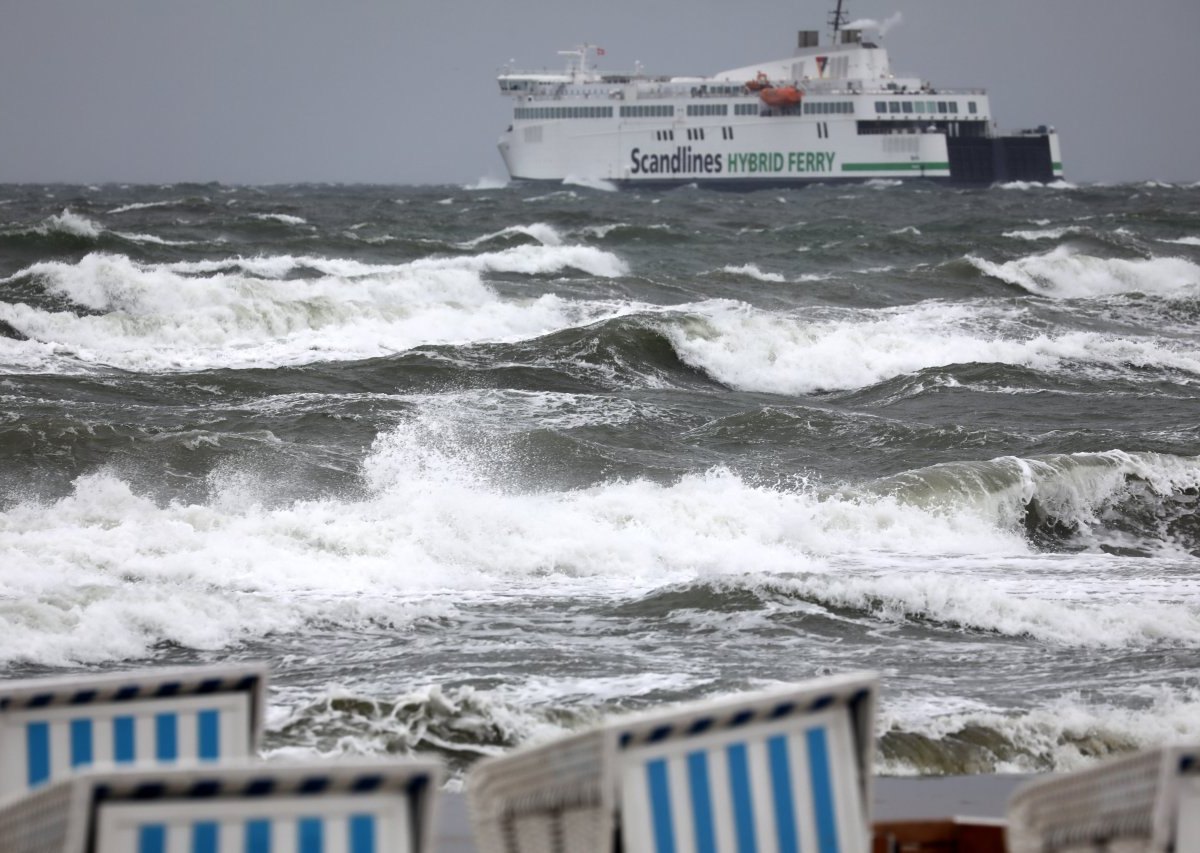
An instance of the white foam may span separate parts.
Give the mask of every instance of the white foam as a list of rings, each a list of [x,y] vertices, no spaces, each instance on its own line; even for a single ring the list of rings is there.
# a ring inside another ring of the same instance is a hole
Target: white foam
[[[1104,370],[1127,370],[1129,365],[1170,367],[1200,375],[1200,354],[1153,339],[1121,339],[1094,332],[1071,332],[1054,335],[1026,333],[1004,305],[988,307],[934,301],[892,309],[767,312],[736,301],[712,300],[665,313],[662,328],[682,361],[739,390],[801,395],[822,390],[862,388],[928,368],[965,363],[1001,363],[1054,371],[1067,361],[1073,371],[1090,364]]]
[[[884,571],[874,578],[858,574],[834,578],[819,576],[787,586],[828,606],[858,609],[872,613],[875,618],[900,624],[915,620],[928,621],[1014,637],[1032,637],[1040,642],[1065,646],[1119,648],[1161,642],[1189,645],[1200,630],[1200,617],[1191,611],[1198,602],[1193,599],[1188,606],[1158,602],[1153,596],[1154,584],[1127,583],[1121,590],[1122,601],[1088,600],[1082,582],[1077,590],[1056,590],[1053,598],[1034,595],[1020,579],[1011,583],[974,573],[955,577],[944,571]],[[1099,578],[1092,576],[1085,583],[1099,586]],[[1147,600],[1138,595],[1140,585]]]
[[[45,234],[56,232],[82,237],[91,238],[99,237],[104,229],[97,223],[81,215],[73,213],[68,209],[64,209],[61,214],[51,216],[44,220],[35,230],[40,233]]]
[[[915,732],[940,742],[967,729],[995,730],[1011,747],[1012,759],[999,759],[988,770],[999,773],[1068,772],[1081,769],[1103,759],[1105,747],[1115,752],[1178,743],[1191,743],[1200,739],[1200,692],[1194,687],[1178,690],[1163,687],[1144,691],[1134,706],[1121,706],[1105,702],[1100,696],[1085,696],[1075,691],[1066,691],[1028,710],[989,708],[970,701],[958,701],[959,707],[939,707],[954,703],[932,701],[926,697],[890,697],[881,704],[877,730]],[[903,774],[925,770],[886,760],[879,772]]]
[[[182,241],[168,240],[154,235],[125,232],[112,232],[117,236],[133,242],[146,243],[158,245],[174,246],[197,245],[197,241]]]
[[[622,228],[630,227],[628,223],[621,222],[592,226],[586,226],[580,229],[577,233],[584,236],[589,236],[601,239],[606,237],[615,230]],[[646,227],[653,229],[664,230],[669,230],[669,226],[663,225],[651,225]]]
[[[1169,294],[1190,291],[1200,286],[1200,266],[1182,258],[1154,258],[1141,260],[1107,259],[1081,254],[1068,246],[1060,246],[1045,254],[1029,256],[998,264],[973,256],[967,256],[967,260],[982,272],[1039,295],[1063,298],[1089,298],[1124,293]]]
[[[108,211],[109,214],[119,214],[131,211],[179,205],[183,203],[182,199],[140,203],[132,203],[114,208]]]
[[[489,233],[473,239],[455,244],[459,247],[469,249],[493,240],[515,234],[522,234],[530,237],[547,246],[558,246],[563,244],[562,236],[553,226],[543,223],[535,223],[528,225],[510,226],[495,232]]]
[[[604,179],[569,175],[563,181],[563,185],[574,186],[579,186],[595,190],[610,192],[617,192],[617,186],[611,182]]]
[[[274,221],[290,225],[304,225],[308,222],[304,218],[292,215],[275,213],[256,213],[250,214],[253,218],[265,221]]]
[[[80,477],[71,495],[50,503],[20,502],[0,512],[0,661],[59,665],[143,657],[164,640],[197,649],[217,649],[273,633],[299,633],[316,624],[350,630],[373,627],[399,628],[428,615],[442,616],[482,596],[628,596],[696,581],[785,589],[823,603],[865,609],[886,620],[929,619],[1069,646],[1191,644],[1200,631],[1197,593],[1186,572],[1149,576],[1132,571],[1113,583],[1120,560],[1102,554],[1050,557],[1033,554],[1022,536],[983,500],[949,496],[939,505],[924,506],[884,494],[823,494],[805,485],[786,490],[753,486],[723,470],[686,476],[671,484],[612,482],[581,490],[524,492],[514,488],[514,458],[503,435],[449,407],[420,408],[419,414],[377,439],[363,466],[369,496],[360,500],[264,501],[279,484],[244,458],[211,477],[212,496],[203,504],[156,505],[112,472]],[[1145,455],[1128,461],[1158,477],[1176,478],[1190,465],[1194,482],[1200,462]]]
[[[1176,239],[1161,239],[1160,242],[1172,244],[1192,246],[1200,246],[1200,237],[1190,236],[1187,236]]]
[[[904,181],[895,179],[877,179],[865,180],[864,185],[873,189],[882,190],[895,187],[902,186]]]
[[[523,199],[524,202],[536,202],[559,199],[570,199],[574,200],[579,198],[579,194],[571,190],[565,190],[552,192],[544,195],[533,196]]]
[[[554,274],[572,268],[605,278],[624,274],[626,266],[618,257],[593,247],[524,245],[497,252],[446,258],[429,258],[398,265],[374,265],[342,259],[279,257],[143,265],[120,255],[90,254],[74,264],[59,261],[36,263],[15,275],[37,275],[51,293],[103,314],[83,316],[34,308],[24,304],[0,303],[0,317],[31,339],[67,349],[84,363],[108,364],[131,370],[186,370],[290,364],[375,357],[430,343],[523,340],[627,310],[609,303],[567,301],[551,294],[532,300],[502,299],[483,282],[484,273]],[[314,268],[321,274],[316,278],[280,280],[298,268]]]
[[[1046,183],[1038,182],[1015,181],[998,184],[999,188],[1006,190],[1025,190],[1048,189],[1066,189],[1071,190],[1078,189],[1078,185],[1060,179],[1055,181]]]
[[[469,191],[482,191],[504,189],[509,186],[509,180],[502,178],[498,178],[490,176],[483,176],[476,183],[462,186],[462,189]]]
[[[761,281],[766,282],[784,282],[786,279],[781,275],[777,273],[765,273],[758,268],[756,264],[750,263],[738,266],[730,265],[723,267],[724,272],[736,275],[741,275]]]
[[[1082,229],[1071,227],[1062,227],[1060,228],[1046,228],[1026,230],[1016,230],[1004,232],[1003,236],[1014,239],[1020,239],[1029,241],[1052,240],[1060,239],[1066,235],[1083,233]]]

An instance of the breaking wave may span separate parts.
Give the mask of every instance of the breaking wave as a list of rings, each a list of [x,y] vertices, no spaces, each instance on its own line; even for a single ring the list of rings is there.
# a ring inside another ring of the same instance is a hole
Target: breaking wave
[[[389,355],[422,344],[529,338],[612,314],[611,304],[567,301],[551,294],[527,301],[502,299],[483,280],[483,274],[497,272],[531,275],[560,274],[572,269],[604,278],[623,275],[627,267],[617,256],[588,246],[520,245],[500,251],[458,257],[428,258],[398,265],[374,265],[352,260],[283,256],[145,265],[120,255],[90,254],[74,264],[60,261],[36,263],[3,281],[35,280],[51,295],[87,310],[87,314],[0,302],[0,320],[33,342],[53,342],[58,350],[69,349],[81,362],[106,364],[132,370],[166,371],[293,364]],[[299,271],[315,277],[287,278]]]
[[[622,714],[614,699],[637,706],[639,697],[671,688],[660,677],[633,682],[627,677],[547,684],[540,689],[479,690],[468,686],[427,685],[384,699],[351,688],[335,687],[316,695],[287,697],[269,710],[265,752],[270,757],[304,755],[436,755],[446,762],[452,776],[460,778],[478,759],[569,733]],[[1193,741],[1200,737],[1200,689],[1171,689],[1150,690],[1141,708],[1106,705],[1069,690],[1034,710],[1002,710],[972,700],[930,696],[884,696],[877,723],[876,771],[883,775],[949,775],[1064,772],[1078,770],[1099,760],[1165,743]]]
[[[1200,690],[1193,687],[1179,692],[1163,688],[1148,695],[1142,707],[1130,708],[1102,703],[1070,691],[1034,710],[1006,711],[964,702],[965,707],[950,712],[930,706],[938,703],[932,699],[896,700],[882,704],[878,730],[878,772],[889,775],[958,775],[988,773],[1033,773],[1074,771],[1105,758],[1163,744],[1195,742],[1200,736]]]
[[[1200,289],[1200,266],[1182,258],[1155,258],[1143,260],[1104,259],[1081,254],[1066,246],[1061,246],[1046,254],[1030,256],[1000,264],[996,264],[974,256],[968,256],[969,262],[985,274],[1017,286],[1037,295],[1061,298],[1087,298],[1124,293],[1171,294]]]
[[[903,308],[867,311],[786,314],[762,311],[744,303],[716,300],[692,306],[688,314],[671,316],[661,327],[682,361],[735,389],[790,394],[868,387],[889,379],[932,367],[971,363],[1001,363],[1054,372],[1069,364],[1123,370],[1130,365],[1153,365],[1200,374],[1200,355],[1154,340],[1125,339],[1094,332],[1073,331],[1053,335],[1029,333],[1005,307],[986,308],[931,302]]]
[[[765,273],[754,264],[747,264],[738,266],[728,265],[723,268],[723,271],[732,275],[745,276],[759,281],[768,282],[782,282],[786,280],[783,276],[777,273]]]
[[[524,491],[517,454],[493,431],[455,423],[436,408],[379,437],[362,467],[367,495],[360,500],[296,500],[276,507],[261,499],[269,484],[255,480],[253,465],[215,471],[205,503],[156,504],[119,476],[103,471],[78,478],[71,495],[49,503],[18,501],[0,515],[2,661],[60,665],[140,658],[162,642],[203,650],[227,648],[258,637],[333,626],[340,630],[402,627],[431,616],[445,618],[483,595],[548,595],[585,588],[600,596],[692,583],[733,583],[753,590],[766,582],[800,600],[859,610],[873,620],[943,624],[1072,646],[1195,644],[1200,638],[1200,609],[1193,593],[1169,594],[1158,580],[1145,596],[1128,597],[1136,579],[1110,598],[1091,576],[1102,558],[1165,552],[1192,562],[1200,547],[1195,511],[1200,459],[1120,452],[937,466],[858,488],[829,492],[805,485],[783,488],[756,486],[725,470],[685,476],[673,483],[613,482],[575,491]],[[1045,559],[1057,579],[1054,599],[1043,600],[1009,586],[1004,566]],[[845,571],[846,562],[870,554],[866,570]],[[1070,540],[1044,549],[1044,530]]]

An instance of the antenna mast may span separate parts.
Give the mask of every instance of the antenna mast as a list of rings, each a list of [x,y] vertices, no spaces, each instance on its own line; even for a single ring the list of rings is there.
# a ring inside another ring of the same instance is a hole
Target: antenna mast
[[[847,22],[847,14],[843,10],[843,4],[844,0],[837,0],[835,9],[830,14],[829,23],[832,29],[832,37],[834,47],[838,44],[839,33],[841,29]]]

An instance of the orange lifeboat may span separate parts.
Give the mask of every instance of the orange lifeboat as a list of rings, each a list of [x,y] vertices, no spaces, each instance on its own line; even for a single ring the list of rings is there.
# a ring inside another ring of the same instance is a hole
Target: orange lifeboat
[[[769,88],[770,84],[765,72],[759,71],[754,80],[748,81],[745,85],[746,89],[750,91],[759,91]]]
[[[781,108],[795,106],[801,103],[803,94],[796,86],[783,86],[781,87],[768,87],[759,91],[759,97],[768,106]]]

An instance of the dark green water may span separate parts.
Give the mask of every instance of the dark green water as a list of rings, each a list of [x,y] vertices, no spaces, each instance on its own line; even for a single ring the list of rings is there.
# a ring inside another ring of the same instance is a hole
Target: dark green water
[[[1100,754],[1200,735],[1200,331],[1200,188],[1157,185],[1017,187],[964,191],[907,184],[817,187],[798,192],[618,194],[577,187],[0,187],[0,660],[9,675],[231,658],[269,660],[274,673],[269,748],[441,752],[461,767],[474,757],[624,709],[864,667],[884,676],[880,750],[885,772],[1067,769]]]

